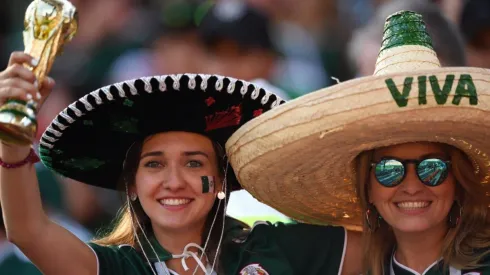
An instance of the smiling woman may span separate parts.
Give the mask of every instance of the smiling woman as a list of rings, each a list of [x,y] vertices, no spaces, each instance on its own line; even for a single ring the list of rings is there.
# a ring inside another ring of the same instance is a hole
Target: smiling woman
[[[232,191],[241,189],[223,148],[230,135],[247,122],[285,102],[279,97],[251,83],[223,76],[183,74],[148,77],[118,83],[93,91],[70,105],[56,117],[41,138],[40,153],[44,165],[62,175],[90,185],[121,191],[127,197],[113,230],[100,239],[85,244],[47,218],[41,207],[36,177],[33,169],[34,155],[29,147],[1,144],[0,194],[7,234],[44,274],[122,275],[219,274],[358,274],[360,270],[360,234],[346,231],[343,227],[319,226],[303,224],[276,224],[260,223],[252,228],[226,215],[228,200]],[[31,72],[20,65],[32,59],[23,53],[15,53],[8,69],[0,73],[0,98],[21,97],[35,89]]]
[[[223,224],[223,207],[219,209],[215,191],[224,190],[222,184],[225,172],[224,153],[219,144],[211,141],[208,137],[198,134],[187,132],[167,132],[153,135],[141,141],[135,142],[128,151],[124,166],[119,189],[123,190],[128,189],[131,205],[125,207],[120,221],[112,233],[94,243],[101,245],[139,245],[133,237],[142,233],[140,228],[131,226],[131,208],[136,214],[136,219],[140,222],[142,227],[147,229],[146,234],[157,236],[169,235],[173,236],[172,241],[165,237],[157,241],[168,250],[177,254],[191,240],[197,243],[205,243],[208,235],[214,233],[207,244],[208,254],[215,255],[219,239],[220,231],[211,232],[212,223]],[[204,188],[203,178],[214,178],[213,187]],[[183,239],[185,243],[177,243],[176,239]],[[246,228],[247,227],[235,220],[234,222]]]
[[[472,163],[464,153],[455,147],[439,143],[415,142],[379,148],[363,152],[357,159],[357,186],[361,203],[366,212],[366,248],[371,252],[365,262],[370,269],[378,271],[394,269],[396,274],[402,274],[404,269],[410,268],[421,274],[437,268],[442,268],[442,263],[435,264],[442,254],[446,263],[453,265],[452,270],[462,266],[467,269],[480,267],[487,256],[489,243],[486,228],[488,222],[485,192],[485,188],[479,188],[479,181],[473,172]],[[398,160],[390,166],[399,166],[397,171],[382,175],[380,164],[394,159]],[[393,257],[393,264],[391,260],[383,267],[387,257]],[[421,168],[423,161],[433,163]],[[474,251],[482,251],[482,254],[473,255]],[[414,160],[412,164],[404,163],[408,160]]]
[[[490,128],[490,70],[479,68],[441,68],[421,15],[410,11],[400,11],[387,18],[374,76],[349,81],[314,92],[283,105],[243,126],[232,135],[226,145],[229,158],[243,187],[260,200],[273,206],[283,213],[299,221],[336,224],[362,229],[364,234],[364,274],[381,275],[431,275],[490,274],[490,144],[487,139]]]

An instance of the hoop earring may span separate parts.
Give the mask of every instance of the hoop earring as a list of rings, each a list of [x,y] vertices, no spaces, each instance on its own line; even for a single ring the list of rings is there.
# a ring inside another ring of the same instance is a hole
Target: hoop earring
[[[365,213],[365,218],[368,228],[370,232],[375,232],[380,226],[380,222],[382,219],[381,215],[379,213],[375,207],[374,204],[369,204],[368,208]]]
[[[463,215],[463,208],[460,204],[459,201],[455,201],[451,207],[449,214],[448,221],[449,227],[451,228],[455,228],[460,222]]]

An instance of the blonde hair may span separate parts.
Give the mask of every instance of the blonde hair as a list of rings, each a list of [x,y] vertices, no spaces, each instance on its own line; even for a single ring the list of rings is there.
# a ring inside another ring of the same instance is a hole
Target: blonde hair
[[[483,259],[490,255],[490,217],[490,198],[487,194],[490,190],[490,185],[484,186],[474,172],[474,168],[466,154],[452,146],[448,146],[451,158],[451,168],[457,182],[456,196],[464,210],[458,224],[448,232],[444,240],[441,254],[444,260],[446,267],[451,266],[461,269],[468,269],[480,267]],[[363,246],[365,258],[363,263],[365,272],[371,274],[384,274],[384,262],[391,256],[396,240],[393,232],[387,223],[382,221],[377,229],[373,231],[370,230],[366,220],[364,220],[363,225],[364,242]],[[356,173],[356,189],[364,214],[369,208],[368,190],[370,182],[371,164],[374,150],[362,152],[354,161],[354,166]]]

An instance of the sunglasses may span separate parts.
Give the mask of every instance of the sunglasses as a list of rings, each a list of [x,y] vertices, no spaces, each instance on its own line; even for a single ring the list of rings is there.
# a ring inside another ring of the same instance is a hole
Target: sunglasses
[[[420,181],[426,186],[433,187],[442,184],[447,177],[449,172],[450,161],[438,159],[439,158],[428,158],[420,160],[402,160],[394,158],[384,158],[376,163],[372,163],[371,166],[375,168],[374,172],[377,180],[380,184],[386,187],[394,187],[400,184],[405,179],[407,168],[407,164],[412,163],[415,165],[416,173]]]

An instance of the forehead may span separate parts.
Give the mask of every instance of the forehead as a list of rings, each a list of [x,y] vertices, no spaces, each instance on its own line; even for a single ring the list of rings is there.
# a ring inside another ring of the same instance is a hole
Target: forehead
[[[184,132],[167,132],[163,133],[159,133],[146,138],[143,144],[142,151],[155,150],[163,150],[167,151],[170,150],[201,151],[210,152],[214,151],[212,141],[208,137],[196,133]]]
[[[437,143],[423,142],[416,142],[412,143],[408,143],[390,146],[376,149],[374,153],[374,157],[392,156],[395,157],[411,159],[416,159],[426,155],[438,155],[445,156],[449,154],[449,149],[447,145]]]

